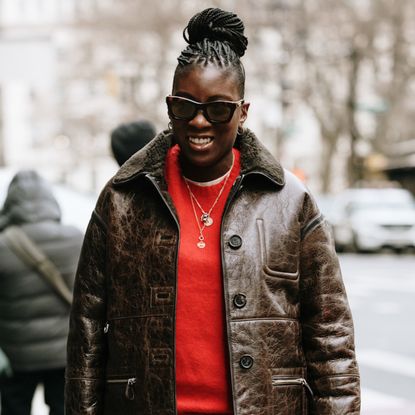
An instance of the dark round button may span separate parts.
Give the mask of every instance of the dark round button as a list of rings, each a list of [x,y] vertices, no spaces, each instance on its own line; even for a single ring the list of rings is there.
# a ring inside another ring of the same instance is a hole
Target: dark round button
[[[239,363],[241,368],[244,369],[250,369],[253,365],[254,360],[253,359],[250,355],[245,355],[241,357]]]
[[[234,306],[237,308],[241,308],[245,307],[245,306],[247,302],[246,297],[244,294],[239,294],[241,293],[237,294],[236,294],[233,299]]]
[[[229,246],[233,249],[238,249],[240,248],[242,244],[242,240],[241,237],[237,235],[233,235],[229,240]]]

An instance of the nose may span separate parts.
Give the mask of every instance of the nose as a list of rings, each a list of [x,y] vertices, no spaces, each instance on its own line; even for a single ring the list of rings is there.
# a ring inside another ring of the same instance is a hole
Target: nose
[[[202,109],[199,109],[196,114],[195,117],[188,122],[190,126],[192,126],[196,128],[203,128],[207,126],[210,126],[210,123],[205,117]]]

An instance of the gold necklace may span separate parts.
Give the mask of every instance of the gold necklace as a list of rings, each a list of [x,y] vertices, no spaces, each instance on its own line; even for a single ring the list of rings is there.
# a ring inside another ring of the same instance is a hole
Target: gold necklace
[[[233,168],[234,162],[234,157],[232,163],[232,164],[225,178],[222,186],[217,196],[210,209],[206,212],[202,207],[196,197],[191,190],[187,178],[183,177],[188,190],[191,203],[196,222],[199,230],[199,235],[197,245],[201,249],[205,248],[206,244],[204,238],[203,232],[206,226],[211,226],[213,223],[213,218],[210,216],[213,210],[220,198],[225,188],[230,175]],[[202,214],[199,221],[194,201],[202,212]]]
[[[234,165],[234,157],[233,157],[231,166],[227,173],[223,176],[224,178],[224,183],[217,196],[210,209],[207,211],[203,208],[191,190],[188,183],[190,180],[183,176],[186,185],[190,196],[192,200],[194,200],[202,213],[200,220],[205,226],[211,226],[213,223],[213,219],[211,216],[212,211],[219,199],[223,192],[229,177]]]
[[[204,223],[202,227],[197,217],[196,209],[195,208],[193,199],[190,195],[190,198],[194,214],[197,224],[199,231],[199,238],[198,236],[199,241],[197,243],[198,248],[202,248],[201,249],[205,248],[206,244],[204,241],[203,231],[204,231],[206,225]]]

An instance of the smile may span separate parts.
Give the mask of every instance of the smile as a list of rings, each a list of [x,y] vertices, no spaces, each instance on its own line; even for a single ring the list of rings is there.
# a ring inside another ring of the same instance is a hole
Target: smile
[[[189,141],[191,144],[200,145],[206,145],[213,141],[213,138],[211,137],[188,137]]]

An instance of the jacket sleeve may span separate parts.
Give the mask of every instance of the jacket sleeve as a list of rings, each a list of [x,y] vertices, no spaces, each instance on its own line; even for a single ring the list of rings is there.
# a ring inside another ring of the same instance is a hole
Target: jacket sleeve
[[[85,414],[94,415],[101,414],[103,410],[103,402],[105,375],[106,345],[104,330],[105,320],[105,291],[106,235],[106,227],[97,207],[92,215],[84,240],[75,280],[74,299],[71,312],[69,333],[67,349],[68,354],[67,361],[65,392],[65,403],[66,415]]]
[[[331,233],[326,222],[319,212],[313,200],[307,195],[304,202],[302,236],[300,260],[302,338],[304,351],[307,364],[308,380],[314,393],[314,403],[309,412],[317,415],[328,414],[333,415],[342,414],[353,415],[360,414],[360,386],[359,375],[354,348],[354,332],[352,318]]]

